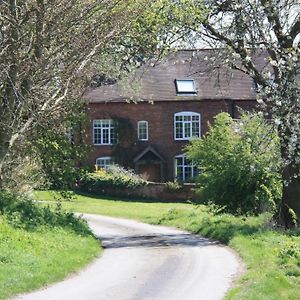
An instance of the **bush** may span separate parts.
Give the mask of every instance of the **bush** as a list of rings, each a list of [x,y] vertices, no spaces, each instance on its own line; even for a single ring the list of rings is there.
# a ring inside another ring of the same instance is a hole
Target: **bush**
[[[166,190],[170,192],[175,192],[179,191],[182,187],[178,182],[166,182],[165,187],[166,185]]]
[[[91,235],[92,233],[85,220],[71,212],[63,211],[59,203],[54,210],[47,206],[40,206],[29,198],[23,195],[19,195],[4,191],[0,191],[0,213],[6,218],[9,223],[15,227],[27,229],[36,229],[41,226],[61,227],[69,229],[79,234],[86,235]]]
[[[228,212],[236,214],[241,214],[252,213],[257,214],[263,211],[275,209],[281,197],[281,188],[282,184],[279,170],[280,168],[280,156],[279,141],[275,130],[261,117],[257,114],[242,114],[241,119],[237,121],[233,120],[227,113],[222,113],[216,116],[214,125],[203,139],[195,140],[187,147],[188,157],[201,165],[202,172],[199,177],[200,188],[197,190],[204,202],[211,202],[223,207]]]
[[[105,193],[106,189],[114,188],[123,189],[133,189],[139,186],[147,185],[147,181],[146,181],[132,171],[128,170],[116,165],[112,165],[107,170],[101,169],[93,173],[87,173],[83,175],[79,183],[79,189],[84,192],[97,193]]]

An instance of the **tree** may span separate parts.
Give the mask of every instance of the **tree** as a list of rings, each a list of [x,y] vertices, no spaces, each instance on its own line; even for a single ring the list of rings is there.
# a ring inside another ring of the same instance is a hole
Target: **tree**
[[[279,141],[274,127],[257,114],[242,113],[240,121],[235,121],[226,113],[221,113],[216,116],[214,123],[210,128],[209,132],[201,139],[195,139],[187,146],[187,153],[189,158],[200,165],[202,172],[197,178],[199,185],[198,191],[201,201],[206,202],[211,202],[220,206],[226,211],[235,214],[246,214],[250,213],[257,214],[267,210],[275,211],[281,196],[281,180],[279,170],[280,165],[279,160],[280,154]]]
[[[52,124],[53,120],[50,120],[46,123],[38,124],[32,132],[34,137],[31,143],[31,151],[39,157],[40,161],[40,169],[45,175],[47,181],[45,185],[49,188],[60,190],[71,190],[75,188],[78,180],[84,171],[80,162],[86,158],[89,146],[80,141],[84,132],[83,128],[86,123],[86,114],[84,105],[79,106],[73,106],[72,111],[67,115],[65,119],[61,118],[59,124],[54,120],[55,124]]]
[[[154,1],[146,0],[86,0],[82,1],[74,0],[32,0],[28,1],[4,0],[0,2],[0,40],[1,44],[0,55],[0,188],[7,164],[14,161],[14,151],[21,149],[20,145],[26,141],[30,149],[30,142],[33,137],[32,133],[37,126],[49,123],[53,124],[61,122],[72,110],[73,105],[80,100],[92,74],[99,73],[104,75],[112,69],[117,73],[122,69],[128,71],[132,65],[141,64],[148,55],[159,55],[166,44],[171,44],[178,38],[177,34],[182,28],[177,26],[177,20],[188,19],[178,12],[181,6],[174,10],[169,9],[169,0]],[[30,151],[25,151],[24,156],[30,156]],[[172,18],[172,23],[168,22]]]
[[[215,48],[219,47],[222,54],[222,63],[240,71],[252,77],[257,86],[258,101],[263,112],[277,124],[281,147],[282,177],[284,181],[282,201],[280,212],[280,221],[288,227],[294,211],[300,221],[300,180],[299,176],[300,164],[300,91],[299,85],[300,59],[299,43],[300,39],[300,5],[298,0],[218,0],[216,1],[206,1],[207,15],[205,19],[193,26],[187,25],[194,33],[195,40],[204,42]]]
[[[3,177],[3,168],[7,158],[13,150],[30,132],[35,125],[52,118],[59,119],[60,115],[64,115],[83,92],[85,68],[92,57],[109,41],[123,31],[124,21],[130,11],[130,7],[124,14],[121,10],[124,0],[120,5],[118,1],[104,1],[100,2],[88,1],[66,1],[62,0],[50,1],[14,1],[1,1],[0,28],[1,49],[0,64],[0,176]]]

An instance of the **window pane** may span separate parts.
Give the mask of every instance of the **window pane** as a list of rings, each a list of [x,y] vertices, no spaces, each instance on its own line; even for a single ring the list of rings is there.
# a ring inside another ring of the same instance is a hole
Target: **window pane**
[[[111,127],[110,130],[110,144],[117,144],[117,133],[114,127]]]
[[[197,122],[193,122],[192,125],[192,137],[198,137],[200,136],[199,131],[199,123]]]
[[[184,181],[183,174],[183,167],[177,167],[177,174],[176,179],[180,181]]]
[[[176,80],[176,88],[178,93],[195,93],[195,89],[194,80]]]
[[[178,166],[182,166],[183,164],[183,157],[177,157],[176,160],[176,165]]]
[[[148,140],[148,124],[145,120],[144,122],[139,122],[138,125],[138,139],[141,140]]]
[[[111,120],[102,120],[102,127],[109,127],[111,124]]]
[[[190,180],[192,178],[200,173],[198,168],[194,165],[192,161],[190,161],[185,157],[187,156],[177,156],[179,157],[175,157],[175,170],[176,174],[175,179],[186,182]]]
[[[103,128],[102,131],[103,136],[102,137],[102,143],[105,144],[109,144],[110,142],[109,136],[110,134],[110,130],[105,128]]]
[[[108,167],[109,166],[113,164],[113,162],[112,158],[108,157],[104,157],[106,158],[97,158],[96,160],[96,164],[98,168],[102,168],[107,169]]]
[[[183,112],[176,115],[175,116],[174,127],[175,135],[175,139],[179,139],[188,140],[192,138],[193,137],[200,137],[200,114],[199,114],[192,112]]]
[[[190,138],[191,136],[191,123],[184,123],[184,137],[186,138]]]
[[[94,144],[99,145],[105,144],[106,145],[113,144],[117,143],[117,134],[115,128],[115,123],[113,120],[109,119],[103,119],[101,120],[94,120],[93,124],[93,128]]]
[[[186,181],[192,177],[192,167],[190,166],[186,166],[185,169],[185,175],[184,173],[185,181]]]
[[[183,138],[183,124],[181,123],[176,123],[176,138]]]
[[[96,128],[95,130],[94,128],[94,144],[101,144],[101,129]]]

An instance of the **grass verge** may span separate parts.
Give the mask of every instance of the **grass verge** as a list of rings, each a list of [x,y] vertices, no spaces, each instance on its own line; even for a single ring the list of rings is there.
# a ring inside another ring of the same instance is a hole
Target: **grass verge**
[[[239,253],[247,266],[247,272],[241,277],[232,290],[228,294],[226,299],[242,299],[257,300],[272,299],[276,300],[289,299],[300,299],[300,240],[299,231],[280,231],[272,229],[269,224],[270,215],[262,215],[258,217],[236,217],[228,214],[216,215],[207,207],[176,203],[153,203],[133,201],[126,201],[82,195],[77,195],[76,199],[72,201],[62,202],[64,208],[71,209],[75,211],[136,219],[154,224],[160,224],[174,226],[215,239],[219,240],[228,245]],[[37,192],[35,197],[39,200],[55,201],[55,194],[47,192]]]
[[[64,278],[70,273],[78,270],[84,266],[99,254],[100,250],[99,242],[91,234],[83,221],[77,221],[75,217],[69,213],[65,213],[61,211],[50,210],[49,208],[41,209],[32,203],[24,199],[16,201],[12,204],[6,206],[5,199],[10,200],[4,194],[0,194],[1,213],[0,216],[0,299],[7,299],[18,294],[34,290],[46,285],[60,280]]]

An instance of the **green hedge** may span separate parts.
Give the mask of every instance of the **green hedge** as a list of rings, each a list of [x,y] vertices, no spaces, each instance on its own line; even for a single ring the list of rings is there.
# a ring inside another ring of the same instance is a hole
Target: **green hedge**
[[[79,183],[79,190],[84,192],[95,193],[105,193],[106,189],[116,188],[121,189],[133,189],[142,186],[147,185],[147,181],[143,179],[129,170],[126,170],[121,167],[115,165],[108,168],[107,170],[101,169],[96,172],[92,173],[87,173],[83,175]]]

